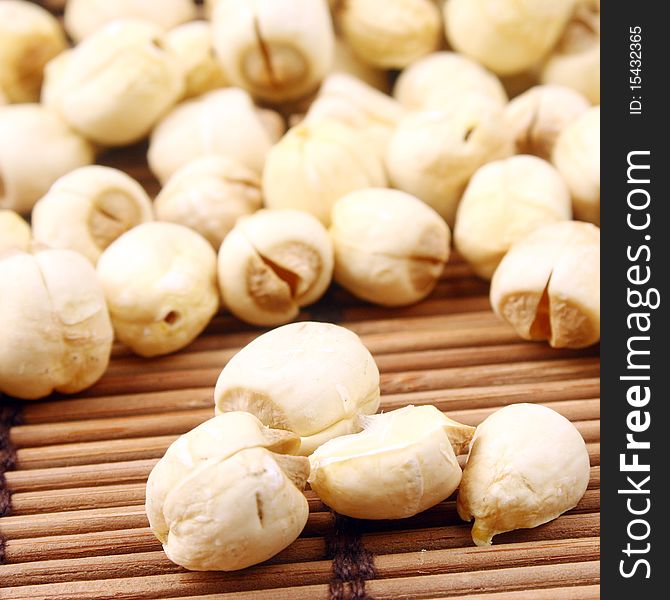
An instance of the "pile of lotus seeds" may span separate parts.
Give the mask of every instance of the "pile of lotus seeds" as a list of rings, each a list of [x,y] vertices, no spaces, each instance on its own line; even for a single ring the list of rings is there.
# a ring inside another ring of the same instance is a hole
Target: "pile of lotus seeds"
[[[396,519],[414,515],[458,492],[458,514],[474,522],[473,541],[487,545],[497,533],[544,523],[578,504],[589,481],[589,458],[582,438],[571,423],[550,409],[532,404],[510,405],[492,414],[476,429],[454,422],[432,406],[411,406],[379,414],[379,372],[370,353],[350,330],[324,323],[287,324],[336,282],[356,297],[386,307],[417,303],[432,292],[454,247],[477,275],[490,281],[491,308],[526,340],[546,340],[554,347],[581,348],[600,339],[599,0],[208,0],[202,8],[190,0],[67,0],[62,23],[38,5],[22,0],[0,1],[0,393],[27,400],[85,390],[106,372],[114,339],[145,358],[176,352],[191,343],[222,308],[248,323],[273,328],[242,349],[223,369],[214,394],[216,416],[175,441],[153,471],[147,484],[147,514],[170,559],[190,569],[240,569],[267,559],[293,542],[307,522],[306,482],[337,513],[364,519]],[[148,138],[147,165],[163,187],[153,200],[130,174],[94,163],[107,149],[131,145]],[[469,454],[463,472],[455,456]]]

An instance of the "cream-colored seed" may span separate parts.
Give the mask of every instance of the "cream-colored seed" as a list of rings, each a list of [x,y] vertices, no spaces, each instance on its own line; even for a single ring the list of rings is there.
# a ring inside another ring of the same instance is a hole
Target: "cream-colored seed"
[[[185,86],[183,98],[195,97],[218,88],[228,85],[228,79],[225,74],[223,68],[215,57],[213,49],[211,25],[205,21],[193,21],[176,27],[167,32],[164,37],[164,46],[176,56],[185,75]]]
[[[403,68],[415,60],[439,48],[442,27],[440,13],[436,3],[431,0],[349,0],[336,6],[335,14],[343,37],[357,55],[369,64],[379,68]]]
[[[379,372],[374,360],[357,335],[342,327],[328,323],[302,322],[284,325],[260,336],[246,346],[229,361],[218,378],[214,394],[217,414],[240,410],[254,414],[267,426],[295,432],[301,439],[300,455],[309,455],[324,442],[337,436],[360,431],[359,415],[376,413],[379,403]]]
[[[30,225],[17,213],[9,209],[0,209],[0,253],[10,248],[14,248],[23,251],[27,251],[30,247],[32,235]]]
[[[599,2],[591,0],[579,0],[574,14],[557,45],[542,67],[540,77],[541,83],[563,85],[572,88],[581,93],[594,105],[600,104],[600,11]]]
[[[571,193],[575,218],[599,225],[600,221],[600,106],[591,108],[563,130],[556,141],[552,157],[552,161],[566,182]]]
[[[526,155],[517,155],[504,160],[491,162],[481,167],[472,177],[459,204],[454,232],[455,248],[470,264],[477,275],[486,279],[490,279],[503,256],[514,243],[532,231],[549,223],[570,219],[572,215],[570,194],[566,185],[556,169],[549,163],[537,157]]]
[[[309,472],[309,460],[303,457],[289,455],[299,449],[300,441],[295,434],[266,427],[253,415],[243,412],[230,412],[210,419],[177,439],[153,469],[148,478],[146,492],[146,512],[153,532],[163,545],[164,551],[172,561],[191,570],[238,570],[266,560],[293,542],[305,526],[309,513],[307,501],[302,492]]]
[[[215,5],[212,15],[214,46],[221,64],[232,83],[245,89],[254,96],[268,101],[279,102],[296,99],[314,90],[332,66],[334,50],[334,34],[326,0],[257,0],[251,3],[244,0],[220,0]]]
[[[179,223],[195,230],[208,240],[217,251],[223,240],[233,228],[238,218],[252,213],[261,208],[262,202],[261,180],[256,173],[233,159],[220,155],[212,155],[198,158],[180,168],[168,181],[156,198],[154,204],[157,220]]]
[[[270,136],[273,144],[280,140],[287,130],[285,118],[280,113],[268,108],[259,108],[257,110],[258,117],[263,126]]]
[[[476,60],[499,75],[515,74],[531,68],[545,57],[558,40],[573,11],[575,0],[447,0],[443,10],[448,41],[458,51]]]
[[[461,480],[461,470],[454,451],[467,446],[476,428],[452,421],[432,405],[410,406],[389,412],[362,418],[363,432],[332,439],[321,446],[309,457],[311,466],[309,483],[321,500],[338,513],[359,519],[397,519],[410,517],[444,500],[454,492]]]
[[[160,28],[146,21],[134,20],[118,20],[108,24],[90,36],[68,53],[67,59],[60,62],[57,69],[47,70],[43,100],[58,111],[72,127],[91,140],[101,145],[116,146],[131,144],[145,137],[156,122],[180,97],[184,88],[183,73],[176,57],[162,48]],[[50,82],[52,76],[57,80]]]
[[[70,129],[64,121],[54,112],[38,104],[19,104],[0,107],[0,208],[9,208],[24,214],[29,212],[37,200],[48,191],[50,187],[58,178],[76,168],[92,163],[95,157],[93,148],[87,141]]]
[[[588,452],[579,431],[564,417],[551,409],[540,405],[519,403],[507,406],[493,413],[477,427],[461,482],[457,502],[458,514],[466,521],[475,520],[472,532],[473,541],[480,546],[490,545],[494,535],[521,528],[532,528],[547,522],[577,505],[587,488],[590,474]]]
[[[111,2],[107,0],[69,0],[65,3],[64,22],[65,28],[72,39],[77,42],[94,33],[112,21],[120,19],[140,19],[148,21],[165,30],[194,19],[196,15],[194,0],[162,0],[158,2],[154,0],[115,0]]]
[[[600,335],[600,229],[592,224],[575,221],[567,221],[541,227],[514,244],[500,263],[492,279],[490,294],[491,304],[497,315],[509,323],[523,339],[546,340],[554,347],[582,348],[598,342]]]
[[[467,104],[456,103],[447,109],[428,109],[411,113],[400,122],[389,142],[385,163],[391,184],[395,187],[418,197],[434,209],[453,227],[459,200],[470,178],[479,167],[490,161],[507,157],[513,153],[514,145],[511,132],[505,121],[503,109],[485,97],[473,96]]]
[[[482,96],[503,107],[507,102],[507,95],[499,79],[492,73],[470,58],[454,52],[442,51],[430,54],[416,61],[402,71],[395,84],[393,94],[398,101],[408,109],[417,110],[434,107],[438,108],[457,103],[467,104],[471,96]]]
[[[219,252],[218,261],[219,284],[224,304],[238,318],[257,325],[280,325],[293,319],[302,307],[314,303],[324,294],[332,278],[333,264],[333,254],[332,243],[325,228],[318,219],[307,213],[295,210],[269,210],[265,209],[240,219],[224,241]]]
[[[123,234],[104,251],[98,260],[97,271],[105,293],[117,338],[136,353],[146,357],[170,353],[185,347],[204,329],[218,309],[219,301],[216,277],[216,254],[209,243],[192,229],[172,223],[152,222],[139,225]]]
[[[173,109],[153,130],[148,151],[148,162],[152,171],[163,184],[181,167],[195,159],[206,155],[217,154],[229,156],[260,174],[267,155],[276,139],[276,121],[267,119],[255,106],[247,92],[238,88],[228,88],[210,92],[202,96],[183,102]],[[265,126],[269,120],[271,126]]]
[[[113,168],[95,165],[78,168],[56,181],[47,193],[34,206],[31,218],[34,240],[53,248],[65,248],[79,252],[95,264],[103,250],[126,231],[141,223],[149,221],[153,219],[151,202],[141,185],[123,172]]]
[[[64,76],[67,72],[68,66],[75,48],[71,47],[64,50],[54,57],[44,66],[43,75],[43,82],[39,96],[39,100],[42,105],[52,108],[56,107],[60,99],[67,91],[68,82]]]
[[[263,184],[266,206],[273,209],[293,208],[311,213],[327,226],[330,222],[330,214],[332,207],[339,198],[354,190],[370,187],[383,187],[387,183],[382,161],[377,155],[376,148],[364,135],[336,122],[319,120],[311,123],[302,123],[292,128],[269,153],[263,174]]]
[[[546,160],[550,160],[556,140],[561,132],[581,115],[588,110],[590,105],[587,99],[578,92],[565,86],[549,85],[542,85],[534,87],[512,100],[506,108],[506,116],[515,138],[517,152],[521,154],[533,154]]]
[[[55,391],[63,393],[76,393],[92,385],[102,376],[108,365],[113,339],[113,333],[103,293],[94,269],[85,258],[72,251],[44,249],[31,254],[15,250],[8,250],[0,256],[0,282],[11,282],[11,293],[0,293],[0,392],[16,397],[30,400],[44,397]]]
[[[62,29],[56,18],[47,11],[33,3],[20,0],[3,0],[0,4],[0,96],[5,95],[10,103],[34,102],[39,99],[44,67],[47,62],[68,46]]]
[[[349,75],[337,73],[325,79],[315,100],[311,105],[305,117],[304,123],[326,120],[338,122],[364,134],[377,150],[379,156],[383,158],[390,138],[396,126],[406,113],[405,109],[396,101],[361,81]]]
[[[363,189],[344,196],[334,205],[330,231],[335,253],[334,280],[358,297],[384,306],[399,306],[418,302],[431,292],[442,272],[449,255],[450,231],[444,220],[433,210],[415,197],[397,190],[383,189]]]

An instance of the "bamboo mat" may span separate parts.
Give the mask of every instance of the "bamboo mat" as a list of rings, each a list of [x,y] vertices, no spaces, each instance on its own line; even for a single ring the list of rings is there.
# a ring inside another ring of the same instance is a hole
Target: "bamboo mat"
[[[538,402],[559,411],[576,425],[587,443],[591,462],[591,480],[585,496],[576,508],[544,526],[499,535],[490,549],[473,546],[469,526],[458,519],[453,497],[418,516],[400,521],[362,522],[333,515],[310,490],[306,491],[311,513],[305,530],[295,543],[265,564],[234,573],[198,573],[185,571],[168,561],[149,529],[143,508],[146,477],[172,440],[213,415],[213,386],[228,358],[261,332],[221,313],[194,343],[175,355],[143,360],[116,344],[108,373],[93,387],[80,395],[22,404],[0,399],[0,520],[0,599],[90,600],[179,598],[206,599],[434,598],[443,597],[465,600],[589,600],[599,598],[599,361],[597,348],[576,351],[554,350],[543,344],[523,342],[490,312],[486,283],[475,278],[459,257],[452,257],[432,295],[416,306],[387,310],[359,302],[334,285],[319,303],[300,314],[300,318],[337,322],[357,332],[375,357],[381,372],[383,411],[411,404],[434,404],[453,418],[475,426],[497,408],[515,402]],[[140,180],[151,195],[159,189],[144,164],[145,145],[102,156],[101,163],[119,167]]]
[[[556,520],[538,528],[499,535],[491,548],[475,548],[470,539],[470,526],[458,520],[454,497],[415,517],[401,521],[365,522],[337,518],[308,490],[310,515],[305,531],[295,543],[268,562],[236,573],[190,573],[169,562],[149,529],[143,508],[145,479],[154,464],[176,437],[213,415],[213,386],[222,367],[239,348],[260,333],[221,313],[202,336],[178,355],[141,360],[117,344],[108,373],[94,387],[75,397],[4,406],[2,419],[9,438],[4,440],[5,487],[11,494],[8,516],[0,517],[0,536],[4,544],[0,569],[0,599],[46,599],[269,598],[313,599],[333,597],[414,598],[448,597],[466,600],[586,600],[599,598],[599,364],[597,348],[569,352],[521,341],[488,310],[487,285],[471,276],[467,267],[456,258],[449,263],[433,295],[414,307],[387,310],[359,303],[335,286],[323,300],[300,317],[338,322],[358,333],[377,359],[382,375],[382,410],[431,402],[456,420],[475,425],[497,408],[518,401],[544,403],[573,421],[586,440],[592,464],[589,489],[578,506]],[[342,547],[349,553],[350,570],[342,569]],[[367,579],[364,593],[360,583],[349,585],[347,579]]]

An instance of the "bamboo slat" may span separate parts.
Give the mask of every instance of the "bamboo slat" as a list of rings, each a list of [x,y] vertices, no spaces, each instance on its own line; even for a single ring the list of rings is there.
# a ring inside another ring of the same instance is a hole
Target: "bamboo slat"
[[[566,588],[558,588],[538,589],[531,591],[519,591],[496,593],[461,596],[451,596],[452,600],[600,600],[600,587],[596,585],[591,586],[574,586]],[[435,598],[423,600],[438,600]]]
[[[508,404],[518,402],[549,402],[559,400],[566,400],[597,397],[600,391],[599,378],[581,378],[564,381],[531,383],[519,383],[508,386],[499,385],[487,386],[475,386],[471,388],[454,388],[446,390],[430,390],[392,394],[385,394],[384,399],[387,406],[402,406],[412,403],[426,402],[436,404],[444,411],[459,410],[465,408],[472,408],[501,407]]]
[[[252,573],[253,566],[245,575],[213,573],[182,573],[78,582],[57,583],[40,586],[30,585],[3,589],[5,597],[17,600],[80,600],[84,599],[107,600],[137,600],[167,598],[183,595],[192,595],[217,593],[219,598],[242,598],[241,591],[253,591],[249,598],[259,597],[256,590],[276,588],[272,597],[294,598],[295,590],[305,586],[322,585],[309,591],[311,598],[328,597],[319,562],[311,562],[292,565],[292,579],[298,583],[289,590],[277,590],[285,580],[285,572],[280,569],[262,581],[262,588]],[[368,583],[370,593],[376,598],[396,598],[409,592],[417,597],[438,593],[452,595],[463,594],[474,588],[479,592],[522,589],[526,590],[569,585],[592,585],[598,582],[599,566],[596,560],[548,565],[528,565],[497,569],[485,569],[492,564],[488,559],[481,562],[482,570],[475,573],[465,572],[431,574],[436,564],[430,563],[431,570],[424,566],[426,558],[419,556],[405,557],[407,562],[385,565],[384,578],[372,580]],[[224,577],[234,590],[224,590]],[[445,559],[440,567],[447,568],[449,563]],[[409,566],[412,559],[417,560],[416,565]],[[221,595],[227,591],[229,596]],[[330,567],[327,563],[328,575]]]
[[[599,538],[583,538],[498,545],[487,548],[472,547],[460,549],[421,550],[417,552],[398,552],[377,555],[376,564],[379,577],[392,577],[404,568],[404,564],[419,564],[422,573],[471,571],[485,568],[492,563],[492,555],[495,555],[495,566],[502,567],[593,560],[598,558]],[[0,574],[5,580],[18,586],[37,585],[46,585],[73,580],[71,573],[76,573],[76,581],[162,575],[169,573],[188,573],[185,569],[171,563],[161,551],[134,554],[132,563],[123,555],[72,560],[53,560],[33,563],[29,565],[0,565]],[[314,580],[328,581],[330,574],[330,565],[327,560],[307,559],[300,561],[292,560],[286,564],[268,564],[254,568],[252,574],[256,584],[260,587],[265,587],[266,577],[270,588],[275,575],[297,565],[305,565],[305,570],[310,570]],[[226,574],[221,580],[229,585],[231,579],[235,579],[234,588],[238,590],[240,575]]]
[[[69,488],[74,487],[87,487],[97,485],[110,485],[115,484],[145,482],[149,473],[158,460],[148,458],[147,460],[129,461],[106,464],[103,469],[98,465],[89,464],[70,467],[61,467],[46,469],[37,469],[29,471],[10,471],[5,474],[7,486],[14,492]]]
[[[581,350],[553,349],[543,344],[526,342],[478,347],[465,347],[379,354],[375,358],[381,371],[391,372],[448,367],[466,366],[546,359],[569,358],[584,356],[594,356],[598,353],[593,347]],[[144,361],[143,367],[148,372],[161,374],[170,371],[209,368],[221,370],[238,349],[228,349],[194,352]],[[131,359],[121,359],[111,364],[107,375],[135,374],[137,368],[136,363]]]
[[[576,585],[562,588],[555,587],[525,591],[498,592],[479,594],[472,594],[453,596],[448,596],[453,600],[600,600],[600,589],[598,585]],[[281,590],[264,590],[250,594],[245,592],[241,593],[238,597],[243,598],[248,598],[252,597],[257,600],[287,597],[301,599],[305,599],[318,597],[324,586],[306,586],[295,590],[295,594],[290,590],[285,588]],[[231,596],[223,594],[200,596],[189,596],[188,600],[224,600]],[[420,598],[424,600],[438,600],[438,596],[432,597],[411,595],[411,589],[403,593],[402,598]],[[175,600],[187,600],[186,597],[172,599]],[[446,597],[443,592],[439,597],[440,599]],[[407,583],[411,585],[411,581]]]
[[[137,438],[83,442],[71,444],[63,444],[20,449],[16,453],[16,466],[21,469],[42,469],[52,467],[63,467],[81,465],[99,464],[109,462],[123,462],[147,459],[158,458],[163,455],[168,446],[178,438],[176,434],[166,436],[144,437]]]
[[[12,516],[67,511],[71,511],[139,505],[144,503],[146,485],[142,483],[115,485],[81,488],[75,488],[56,490],[47,490],[34,492],[14,493],[12,497]]]

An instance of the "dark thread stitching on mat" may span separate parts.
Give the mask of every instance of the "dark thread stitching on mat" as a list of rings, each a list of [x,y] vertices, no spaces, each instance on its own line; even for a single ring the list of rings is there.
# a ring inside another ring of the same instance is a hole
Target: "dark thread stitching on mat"
[[[365,590],[366,580],[375,578],[376,572],[374,561],[374,555],[363,546],[360,532],[361,528],[359,521],[334,513],[334,525],[333,530],[326,540],[327,554],[332,561],[332,575],[329,587],[329,600],[375,600]]]
[[[0,407],[0,517],[11,515],[12,510],[11,503],[11,492],[6,483],[5,472],[11,470],[15,466],[16,458],[16,450],[10,440],[10,430],[12,427],[20,424],[22,420],[21,415],[21,404],[17,402],[0,398],[0,402],[4,403]],[[5,551],[6,541],[0,530],[0,564],[3,564],[5,560]]]

